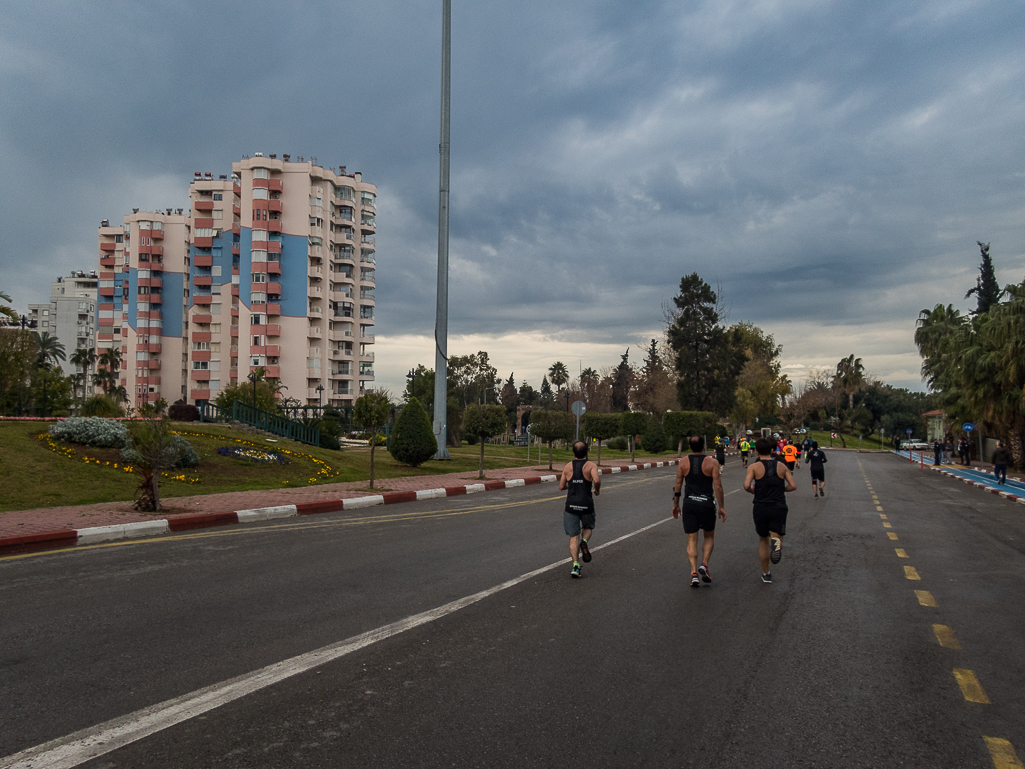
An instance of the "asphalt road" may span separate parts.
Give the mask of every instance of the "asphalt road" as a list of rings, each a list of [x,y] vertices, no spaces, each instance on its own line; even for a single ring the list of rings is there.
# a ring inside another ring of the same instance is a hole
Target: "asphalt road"
[[[1025,519],[1019,506],[886,455],[832,452],[827,468],[828,497],[812,499],[806,468],[797,473],[799,490],[791,495],[788,534],[773,585],[762,584],[750,506],[738,460],[731,457],[725,477],[728,520],[718,528],[710,586],[690,589],[681,525],[668,517],[673,469],[606,476],[593,545],[628,537],[596,551],[581,580],[569,579],[567,555],[559,492],[551,484],[348,513],[0,559],[0,757],[22,751],[112,721],[129,733],[145,721],[151,734],[87,761],[75,742],[24,766],[153,767],[620,767],[1000,767],[1004,739],[1025,756],[1025,614]],[[205,688],[216,689],[219,706],[189,710],[196,697],[175,703],[176,718],[137,712]],[[330,652],[331,661],[311,664],[308,654],[389,625],[389,631]],[[431,611],[536,571],[532,576],[457,610]],[[246,674],[289,660],[266,687]],[[413,628],[393,625],[427,611]]]

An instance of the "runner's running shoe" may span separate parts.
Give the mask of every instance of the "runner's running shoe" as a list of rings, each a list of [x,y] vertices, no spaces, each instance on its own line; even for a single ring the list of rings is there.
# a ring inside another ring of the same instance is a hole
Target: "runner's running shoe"
[[[701,564],[698,569],[700,575],[702,580],[707,583],[711,583],[712,581],[707,567],[705,564]]]
[[[776,564],[780,562],[782,556],[781,545],[781,538],[773,537],[771,541],[770,563]]]
[[[571,570],[570,576],[573,578],[579,578],[581,575],[581,569],[580,564],[574,563]]]
[[[579,548],[581,556],[583,562],[588,563],[592,560],[592,557],[586,540],[581,539]]]
[[[698,573],[692,573],[691,584],[691,588],[700,588],[700,579]]]
[[[767,573],[763,573],[762,575],[762,579],[763,583],[766,583],[771,584],[772,582],[772,577],[771,572]]]

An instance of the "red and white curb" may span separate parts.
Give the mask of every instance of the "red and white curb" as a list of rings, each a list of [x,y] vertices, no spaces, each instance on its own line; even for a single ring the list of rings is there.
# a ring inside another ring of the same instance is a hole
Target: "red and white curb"
[[[924,467],[943,474],[949,477],[1019,504],[1025,505],[1025,496],[1020,495],[998,489],[984,483],[968,478],[963,477],[942,466],[937,466],[934,464],[923,464]],[[980,472],[989,472],[982,469]]]
[[[499,481],[492,481],[416,491],[393,492],[343,499],[334,499],[227,512],[184,515],[163,519],[80,529],[71,529],[31,534],[0,537],[0,554],[4,554],[91,544],[124,539],[153,536],[198,529],[287,518],[305,515],[339,512],[375,506],[462,495],[558,481],[558,475],[552,474]],[[600,468],[603,475],[647,469],[676,466],[677,459],[665,461]]]

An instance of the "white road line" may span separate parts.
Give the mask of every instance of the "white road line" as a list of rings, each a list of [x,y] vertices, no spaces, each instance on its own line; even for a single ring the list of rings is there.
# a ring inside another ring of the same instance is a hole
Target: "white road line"
[[[0,759],[0,769],[69,769],[286,679],[333,661],[382,640],[436,620],[567,563],[567,558],[512,579],[493,587],[430,610],[295,657],[126,715]],[[673,519],[667,518],[593,548],[597,551],[621,542]]]

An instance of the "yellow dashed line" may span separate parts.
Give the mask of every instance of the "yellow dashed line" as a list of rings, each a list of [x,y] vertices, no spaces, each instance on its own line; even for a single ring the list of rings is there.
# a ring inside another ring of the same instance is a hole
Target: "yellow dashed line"
[[[903,548],[895,548],[896,555],[900,558],[910,558],[906,552]]]
[[[914,590],[915,594],[920,604],[920,605],[928,607],[938,607],[937,602],[929,591],[921,590]]]
[[[1011,743],[1004,739],[984,736],[984,740],[987,746],[996,769],[1025,769],[1019,759]]]
[[[882,512],[883,512],[883,507],[878,505],[876,507],[877,511]]]
[[[904,569],[906,579],[911,580],[918,581],[921,579],[918,573],[916,568],[911,566],[905,566]]]
[[[883,522],[883,527],[888,529],[892,528],[892,524],[891,523],[887,521],[888,522]]]
[[[887,534],[890,540],[897,541],[899,536],[895,533],[891,531],[892,532],[887,532]]]
[[[982,688],[974,672],[970,670],[962,669],[954,669],[953,674],[961,690],[964,697],[967,701],[983,704],[990,704],[990,700]]]
[[[879,514],[881,520],[887,520],[888,516],[886,514],[882,513]]]
[[[958,650],[962,648],[959,642],[956,638],[952,630],[947,626],[934,623],[933,627],[937,640],[942,647]]]

